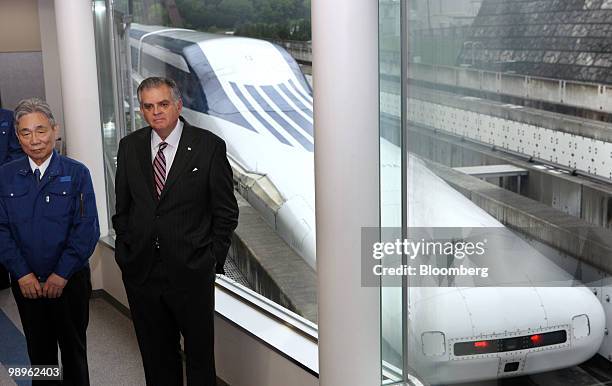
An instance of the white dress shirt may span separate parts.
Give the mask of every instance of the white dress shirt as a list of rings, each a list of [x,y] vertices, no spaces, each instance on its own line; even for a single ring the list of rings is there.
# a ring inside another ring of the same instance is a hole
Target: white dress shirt
[[[40,180],[42,181],[44,175],[46,171],[46,170],[50,164],[51,160],[53,156],[53,152],[40,166],[35,163],[30,157],[28,157],[29,163],[33,174],[35,170],[38,169],[40,170]]]
[[[151,160],[154,161],[155,158],[159,149],[160,142],[166,142],[168,144],[163,151],[165,157],[166,163],[166,178],[167,178],[173,162],[179,143],[182,134],[183,128],[183,122],[179,119],[175,127],[167,138],[163,141],[159,136],[153,129],[151,132],[151,152],[152,156]]]

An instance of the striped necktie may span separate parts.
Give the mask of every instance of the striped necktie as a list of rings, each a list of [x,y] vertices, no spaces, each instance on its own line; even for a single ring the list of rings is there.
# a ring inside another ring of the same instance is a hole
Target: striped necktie
[[[154,171],[154,181],[157,199],[159,200],[160,196],[165,184],[166,176],[166,159],[163,151],[168,145],[167,143],[161,142],[153,163]]]

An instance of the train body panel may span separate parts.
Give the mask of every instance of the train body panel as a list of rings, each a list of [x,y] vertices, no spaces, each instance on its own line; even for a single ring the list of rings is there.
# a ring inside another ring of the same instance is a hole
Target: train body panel
[[[298,151],[277,141],[223,120],[185,108],[182,113],[189,122],[199,127],[204,127],[223,138],[227,144],[228,156],[251,173],[265,175],[274,185],[282,197],[282,204],[275,209],[273,226],[285,241],[302,256],[309,265],[314,269],[316,265],[314,246],[315,245],[314,192],[313,154],[310,152]],[[296,180],[291,185],[282,182],[291,180]],[[259,206],[260,202],[251,202],[255,206]],[[302,176],[296,179],[296,175]]]

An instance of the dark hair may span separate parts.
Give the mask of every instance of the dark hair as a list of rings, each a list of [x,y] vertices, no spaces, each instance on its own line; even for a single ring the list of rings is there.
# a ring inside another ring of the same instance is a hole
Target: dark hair
[[[141,98],[141,92],[146,89],[157,88],[163,85],[168,86],[171,90],[172,97],[174,102],[178,102],[181,100],[181,96],[180,91],[175,83],[172,79],[164,77],[148,77],[142,81],[138,87],[137,91],[137,95],[139,103],[142,103]]]

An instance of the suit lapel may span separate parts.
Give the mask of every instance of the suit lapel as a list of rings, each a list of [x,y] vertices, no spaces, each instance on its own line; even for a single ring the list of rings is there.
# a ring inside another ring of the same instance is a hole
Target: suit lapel
[[[196,150],[196,130],[198,130],[183,120],[184,124],[183,130],[175,156],[163,189],[160,199],[161,202],[176,182],[184,169],[191,159]]]
[[[139,137],[139,144],[140,145],[136,146],[138,159],[139,159],[141,168],[146,181],[146,186],[150,193],[153,200],[157,200],[155,194],[153,187],[154,182],[152,161],[151,154],[151,128],[149,127],[142,131]]]

